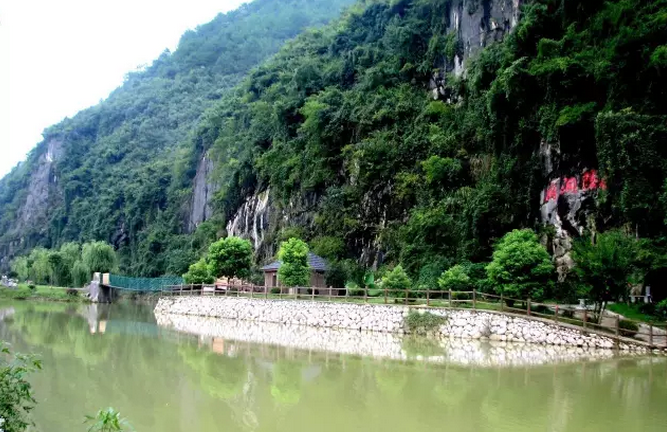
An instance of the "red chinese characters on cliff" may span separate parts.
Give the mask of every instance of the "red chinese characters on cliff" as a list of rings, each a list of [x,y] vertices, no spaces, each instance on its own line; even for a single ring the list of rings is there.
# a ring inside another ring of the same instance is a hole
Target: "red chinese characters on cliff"
[[[572,177],[568,178],[563,179],[561,188],[560,193],[563,194],[577,193],[578,191],[578,184],[576,177]]]
[[[557,200],[559,195],[578,193],[579,189],[578,181],[576,177],[566,177],[564,178],[555,180],[550,183],[545,192],[544,202],[548,202],[552,200]],[[583,173],[581,179],[581,191],[585,192],[599,189],[606,190],[607,187],[604,179],[599,178],[597,170],[590,170]]]

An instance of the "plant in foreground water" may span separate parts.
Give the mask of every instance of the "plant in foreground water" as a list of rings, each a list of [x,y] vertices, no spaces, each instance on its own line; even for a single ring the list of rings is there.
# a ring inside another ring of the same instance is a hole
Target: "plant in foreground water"
[[[26,377],[30,373],[41,368],[41,363],[33,356],[18,354],[12,354],[8,345],[0,340],[0,432],[17,432],[25,430],[31,423],[28,417],[29,412],[33,409],[36,402],[34,398],[32,388]]]
[[[104,410],[99,410],[96,416],[86,416],[85,423],[93,422],[87,432],[115,432],[132,431],[134,430],[127,420],[121,417],[119,412],[111,407]]]

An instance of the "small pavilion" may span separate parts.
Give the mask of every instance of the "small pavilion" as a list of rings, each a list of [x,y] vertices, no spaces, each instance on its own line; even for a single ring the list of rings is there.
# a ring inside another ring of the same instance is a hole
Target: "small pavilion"
[[[325,273],[329,267],[325,259],[313,253],[308,253],[308,264],[311,270],[310,287],[315,288],[326,288]],[[267,288],[280,287],[280,282],[278,278],[278,270],[283,263],[280,261],[276,261],[261,268],[264,273],[265,285]]]

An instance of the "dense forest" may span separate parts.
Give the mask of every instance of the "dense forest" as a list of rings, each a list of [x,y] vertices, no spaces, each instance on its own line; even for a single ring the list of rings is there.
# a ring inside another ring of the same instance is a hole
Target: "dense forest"
[[[332,2],[257,1],[241,9],[220,35],[215,33],[226,15],[184,37],[177,52],[164,55],[143,73],[129,76],[127,82],[104,103],[50,129],[31,157],[0,184],[0,226],[7,242],[17,239],[15,229],[32,169],[52,137],[66,136],[67,147],[57,166],[61,193],[49,211],[47,227],[20,231],[27,245],[57,246],[68,240],[106,240],[118,247],[122,271],[136,276],[180,274],[227,228],[244,204],[266,196],[269,202],[262,235],[254,244],[271,256],[278,241],[295,235],[308,241],[314,251],[332,260],[341,280],[363,276],[363,268],[400,263],[417,284],[434,286],[443,270],[461,262],[482,273],[497,240],[515,228],[533,228],[554,253],[558,245],[615,228],[645,241],[657,256],[663,250],[667,204],[667,147],[667,6],[666,0],[535,0],[522,4],[518,22],[499,22],[493,11],[515,7],[521,2],[501,0],[383,0],[358,2],[333,24],[302,33],[241,80],[240,75],[281,43],[306,25],[323,22]],[[209,181],[216,185],[212,217],[189,234],[185,217],[198,164],[204,154],[214,162]],[[272,32],[285,18],[272,11],[274,23],[253,43],[255,27],[235,26],[274,4],[308,4],[296,8],[307,18],[276,36]],[[257,55],[230,68],[215,42],[239,36],[231,30],[247,33],[241,39],[249,49],[232,49],[234,56]],[[461,22],[477,14],[481,17],[475,33],[503,36],[480,39],[484,49],[472,49]],[[557,202],[555,213],[544,215],[549,201]],[[232,92],[220,91],[236,83]]]

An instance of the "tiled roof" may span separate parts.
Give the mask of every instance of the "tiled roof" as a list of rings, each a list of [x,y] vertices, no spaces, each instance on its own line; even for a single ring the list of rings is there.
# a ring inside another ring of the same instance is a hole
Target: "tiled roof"
[[[325,259],[319,256],[309,252],[308,257],[308,263],[310,268],[317,271],[325,271],[328,269],[328,265]],[[278,270],[282,263],[281,261],[276,261],[261,268],[262,271]]]

